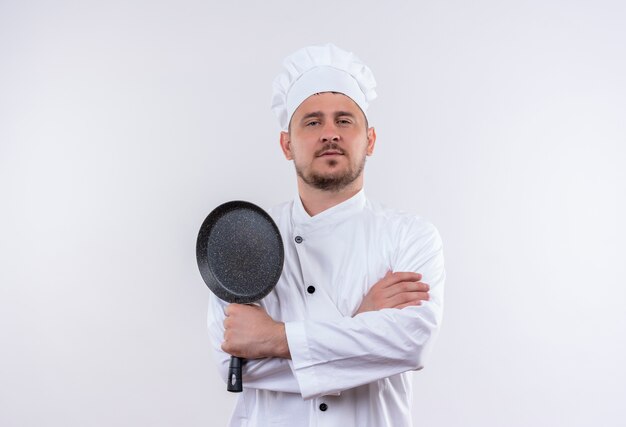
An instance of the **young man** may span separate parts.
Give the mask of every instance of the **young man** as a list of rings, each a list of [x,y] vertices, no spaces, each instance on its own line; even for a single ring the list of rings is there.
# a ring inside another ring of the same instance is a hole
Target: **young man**
[[[354,55],[329,44],[302,49],[284,60],[284,72],[275,79],[273,107],[284,130],[279,137],[284,156],[295,164],[299,194],[295,199],[269,211],[281,231],[285,248],[285,262],[282,275],[274,290],[256,306],[224,303],[212,295],[209,313],[209,330],[223,378],[227,378],[228,365],[231,354],[248,359],[243,371],[244,390],[237,403],[231,422],[231,426],[319,426],[398,427],[411,425],[412,371],[420,369],[441,321],[445,272],[440,237],[433,226],[416,216],[385,208],[367,199],[363,190],[363,174],[366,156],[373,155],[376,139],[375,128],[369,127],[366,114],[368,102],[375,98],[375,82],[370,70]]]

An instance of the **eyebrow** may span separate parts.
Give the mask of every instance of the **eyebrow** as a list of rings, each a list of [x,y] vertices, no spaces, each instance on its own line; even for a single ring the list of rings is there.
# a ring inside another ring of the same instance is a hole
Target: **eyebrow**
[[[346,116],[354,118],[356,116],[352,113],[347,111],[338,111],[336,112],[335,113],[335,117],[344,116]]]
[[[317,111],[309,113],[302,117],[301,121],[303,121],[310,118],[318,118],[323,116],[323,113],[320,111]]]

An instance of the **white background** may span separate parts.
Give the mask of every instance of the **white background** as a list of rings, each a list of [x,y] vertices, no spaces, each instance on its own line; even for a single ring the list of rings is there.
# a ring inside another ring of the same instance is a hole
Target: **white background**
[[[371,67],[378,81],[379,98],[371,106],[371,122],[378,131],[377,151],[366,166],[366,191],[370,198],[423,215],[437,226],[444,240],[448,276],[444,325],[429,364],[415,376],[414,418],[418,426],[624,426],[626,394],[625,228],[626,202],[626,5],[623,1],[444,1],[414,2],[314,1],[214,2],[208,1],[0,1],[0,426],[224,426],[234,403],[211,361],[205,323],[208,292],[197,271],[194,252],[197,229],[208,212],[223,201],[245,198],[267,208],[295,196],[295,174],[278,149],[278,126],[269,108],[272,81],[284,56],[303,46],[331,41],[356,53]]]

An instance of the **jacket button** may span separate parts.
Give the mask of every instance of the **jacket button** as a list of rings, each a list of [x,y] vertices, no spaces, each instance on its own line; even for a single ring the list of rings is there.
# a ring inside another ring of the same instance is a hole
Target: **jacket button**
[[[320,404],[319,408],[321,411],[325,411],[329,408],[328,407],[326,403],[321,403],[323,404]]]
[[[299,244],[300,243],[304,240],[303,239],[301,236],[296,236],[295,238],[295,242]]]
[[[307,291],[309,294],[313,294],[315,291],[315,287],[313,286],[309,286],[307,287]]]

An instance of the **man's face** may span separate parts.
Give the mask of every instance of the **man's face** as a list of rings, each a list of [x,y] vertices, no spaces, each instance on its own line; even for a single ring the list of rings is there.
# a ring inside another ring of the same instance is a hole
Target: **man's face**
[[[293,161],[299,178],[314,188],[330,191],[339,191],[358,179],[361,180],[366,156],[372,154],[376,137],[373,127],[368,129],[364,114],[353,100],[341,93],[326,92],[309,96],[292,115],[289,132],[281,132],[281,146],[287,159]]]

